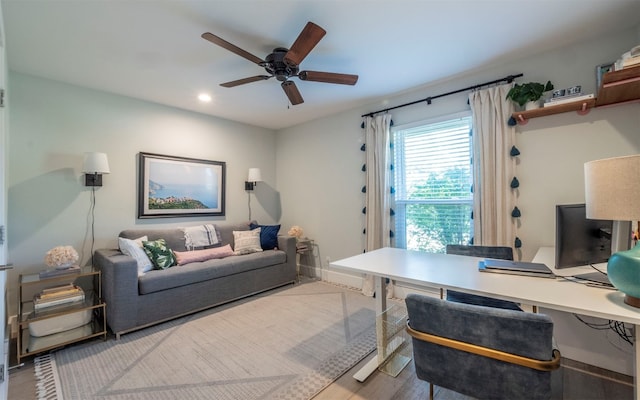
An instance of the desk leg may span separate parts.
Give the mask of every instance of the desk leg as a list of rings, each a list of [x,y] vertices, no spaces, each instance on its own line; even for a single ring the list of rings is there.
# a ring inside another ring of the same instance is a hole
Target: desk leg
[[[375,290],[376,320],[376,335],[378,347],[379,349],[385,339],[383,333],[383,325],[379,320],[378,316],[382,314],[386,309],[386,285],[385,287],[386,278],[374,276]],[[353,375],[356,380],[363,382],[373,373],[384,360],[379,359],[380,355],[376,354],[369,362]]]
[[[639,385],[638,369],[640,366],[640,325],[634,325],[634,356],[633,365],[634,387],[634,400],[640,400],[640,393],[638,385]]]

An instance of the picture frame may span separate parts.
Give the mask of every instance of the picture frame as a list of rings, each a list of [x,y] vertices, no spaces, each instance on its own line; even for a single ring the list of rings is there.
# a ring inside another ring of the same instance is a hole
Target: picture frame
[[[140,152],[138,162],[139,173],[138,180],[138,218],[154,218],[208,216],[225,216],[225,187],[226,163],[224,162],[173,156]]]
[[[605,73],[610,72],[614,70],[615,62],[603,64],[596,66],[596,93],[599,92],[602,81],[602,78]]]

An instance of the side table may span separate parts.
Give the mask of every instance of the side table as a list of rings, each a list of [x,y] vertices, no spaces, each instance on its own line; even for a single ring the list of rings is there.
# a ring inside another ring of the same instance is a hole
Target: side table
[[[19,278],[18,315],[17,360],[19,365],[23,357],[29,356],[79,341],[99,336],[106,340],[107,335],[106,324],[105,304],[101,295],[101,272],[90,267],[82,267],[78,273],[42,278],[38,273],[32,274],[21,274]],[[55,288],[66,284],[73,284],[83,289],[85,296],[84,301],[37,310],[34,303],[34,295],[51,288]],[[40,326],[58,326],[67,320],[80,317],[84,315],[90,315],[89,324],[74,329],[64,330],[50,334],[36,337],[30,334],[30,325],[36,323]]]
[[[296,247],[296,259],[298,279],[300,279],[301,267],[304,267],[315,271],[316,265],[316,257],[319,258],[320,257],[318,244],[312,239],[308,238],[302,238],[297,240]]]

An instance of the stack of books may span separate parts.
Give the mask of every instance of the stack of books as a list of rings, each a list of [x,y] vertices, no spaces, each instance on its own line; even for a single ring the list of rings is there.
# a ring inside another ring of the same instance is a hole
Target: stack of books
[[[640,55],[639,55],[624,59],[622,62],[622,69],[635,67],[640,65]]]
[[[79,287],[71,283],[45,289],[34,297],[34,307],[36,311],[42,311],[51,307],[64,305],[68,305],[75,303],[83,302],[85,298],[84,291]]]
[[[65,269],[48,269],[40,272],[39,275],[40,279],[74,274],[80,273],[81,269],[77,264],[73,266]]]
[[[303,240],[296,243],[296,250],[298,254],[306,253],[310,248],[310,242],[307,240]]]
[[[580,92],[575,94],[552,98],[544,102],[544,107],[552,107],[557,105],[587,100],[591,99],[595,99],[594,94],[588,94],[584,95]]]

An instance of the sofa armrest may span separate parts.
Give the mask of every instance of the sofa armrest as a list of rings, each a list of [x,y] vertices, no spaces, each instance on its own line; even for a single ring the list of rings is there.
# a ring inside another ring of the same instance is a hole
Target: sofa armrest
[[[137,264],[135,259],[122,253],[116,249],[101,249],[95,251],[94,257],[95,267],[101,271],[102,277],[102,295],[106,305],[107,322],[112,331],[118,336],[120,332],[124,331],[130,328],[135,327],[136,323],[138,306],[138,273]]]
[[[286,253],[287,260],[287,264],[291,266],[295,272],[296,268],[296,246],[297,242],[295,237],[282,235],[279,235],[277,239],[278,239],[278,248]]]

